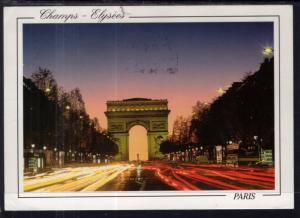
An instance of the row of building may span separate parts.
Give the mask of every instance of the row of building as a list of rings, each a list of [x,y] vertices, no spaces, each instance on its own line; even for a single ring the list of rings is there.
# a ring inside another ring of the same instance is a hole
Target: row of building
[[[241,146],[241,145],[230,142],[227,146],[219,145],[212,147],[206,147],[202,146],[190,147],[184,150],[170,153],[165,156],[167,160],[171,161],[192,162],[200,164],[207,164],[211,163],[231,165],[235,166],[242,165],[274,165],[274,157],[272,149],[264,149],[257,145]]]
[[[33,174],[49,170],[53,168],[60,168],[65,166],[65,165],[77,163],[93,163],[98,164],[111,162],[113,156],[103,155],[99,154],[101,153],[97,153],[79,152],[70,150],[66,152],[64,151],[58,151],[57,149],[51,150],[44,147],[44,149],[37,149],[33,148],[24,150],[24,173]]]

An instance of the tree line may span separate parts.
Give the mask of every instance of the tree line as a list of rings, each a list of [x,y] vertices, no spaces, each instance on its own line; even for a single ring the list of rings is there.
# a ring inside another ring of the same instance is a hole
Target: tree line
[[[91,118],[87,113],[85,107],[85,103],[79,88],[76,88],[67,93],[62,87],[59,87],[51,71],[47,69],[39,68],[36,72],[32,74],[30,78],[23,78],[23,96],[24,144],[25,149],[33,146],[37,149],[48,149],[69,152],[80,152],[97,153],[105,155],[115,155],[118,151],[118,147],[113,138],[105,131],[101,129],[97,118]]]
[[[229,143],[237,143],[241,146],[248,147],[254,144],[258,144],[265,149],[274,149],[274,58],[266,58],[260,66],[259,70],[253,73],[248,73],[241,81],[235,82],[221,95],[215,99],[211,103],[201,102],[197,102],[193,109],[193,114],[189,117],[185,118],[181,117],[177,118],[174,124],[173,135],[161,144],[161,152],[166,153],[177,151],[184,150],[190,146],[204,146],[211,153],[215,145],[225,145]]]

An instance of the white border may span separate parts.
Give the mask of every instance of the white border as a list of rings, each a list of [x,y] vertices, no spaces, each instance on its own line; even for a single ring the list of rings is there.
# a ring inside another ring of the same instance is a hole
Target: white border
[[[22,193],[23,169],[23,142],[22,127],[23,117],[22,110],[17,111],[17,106],[23,108],[23,99],[19,97],[17,102],[17,43],[18,45],[18,74],[19,81],[18,96],[22,96],[23,56],[22,23],[63,23],[63,21],[45,20],[40,19],[40,9],[51,8],[63,13],[76,13],[89,15],[94,8],[113,10],[119,10],[119,7],[85,7],[71,7],[67,6],[55,7],[5,7],[4,13],[4,123],[5,190],[5,210],[96,210],[157,209],[227,209],[231,208],[242,209],[294,208],[293,155],[293,57],[292,48],[293,43],[292,32],[292,6],[262,6],[129,6],[123,7],[126,13],[125,18],[116,22],[237,22],[246,22],[253,21],[258,22],[269,21],[274,22],[275,92],[275,171],[276,178],[275,190],[261,191],[249,191],[257,193],[255,200],[237,201],[233,200],[234,191],[201,191],[185,192],[181,191],[155,192],[135,192],[75,193]],[[17,147],[18,143],[16,135],[17,129],[17,114],[19,114],[19,188],[20,192],[18,197],[18,184]],[[97,23],[97,20],[93,20],[88,16],[81,16],[75,21],[68,21],[68,23]],[[129,18],[133,16],[191,16],[187,17],[145,18]],[[279,152],[279,109],[280,107],[281,143],[281,152]],[[195,194],[208,195],[227,195],[225,196],[194,196]],[[173,195],[194,195],[189,197],[177,197]],[[112,197],[98,197],[101,195],[109,195]],[[172,196],[174,197],[157,197],[162,195]],[[274,194],[274,196],[267,196],[263,194]],[[280,102],[279,99],[279,82],[280,84]],[[129,196],[145,196],[143,197],[124,197]],[[35,19],[20,19],[32,17]],[[44,198],[55,196],[59,198]],[[63,198],[72,196],[77,198]],[[79,198],[84,195],[89,197]],[[17,26],[18,28],[18,40],[17,37]],[[112,22],[107,20],[103,22]],[[280,30],[280,39],[278,33]]]

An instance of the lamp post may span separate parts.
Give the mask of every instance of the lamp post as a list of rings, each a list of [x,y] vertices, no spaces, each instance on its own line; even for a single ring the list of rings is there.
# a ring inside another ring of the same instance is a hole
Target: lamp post
[[[57,149],[55,146],[54,151],[55,162],[54,160],[55,165],[57,165],[58,160],[58,156]]]
[[[45,165],[46,166],[47,166],[49,162],[48,161],[48,156],[46,150],[47,150],[47,146],[43,146],[43,150],[44,156],[43,163],[41,165],[43,169]]]
[[[35,144],[31,144],[31,153],[34,153]]]
[[[68,161],[70,162],[72,159],[72,150],[70,149],[68,153]]]
[[[253,136],[254,142],[254,144],[257,146],[258,152],[259,163],[261,160],[261,150],[260,143],[257,142],[258,138],[259,137],[255,135]]]

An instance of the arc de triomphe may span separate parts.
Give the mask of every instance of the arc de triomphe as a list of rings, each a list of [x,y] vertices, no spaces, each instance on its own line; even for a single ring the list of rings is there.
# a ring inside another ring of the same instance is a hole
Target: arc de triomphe
[[[148,150],[149,160],[158,159],[162,157],[162,155],[159,151],[159,145],[161,141],[167,139],[168,135],[168,115],[170,111],[168,108],[168,100],[155,100],[143,98],[133,98],[117,101],[107,101],[107,110],[105,113],[108,123],[108,132],[112,135],[119,147],[119,152],[116,156],[116,160],[129,160],[129,143],[128,141],[129,131],[132,127],[136,125],[140,125],[144,127],[147,131],[148,143]]]

